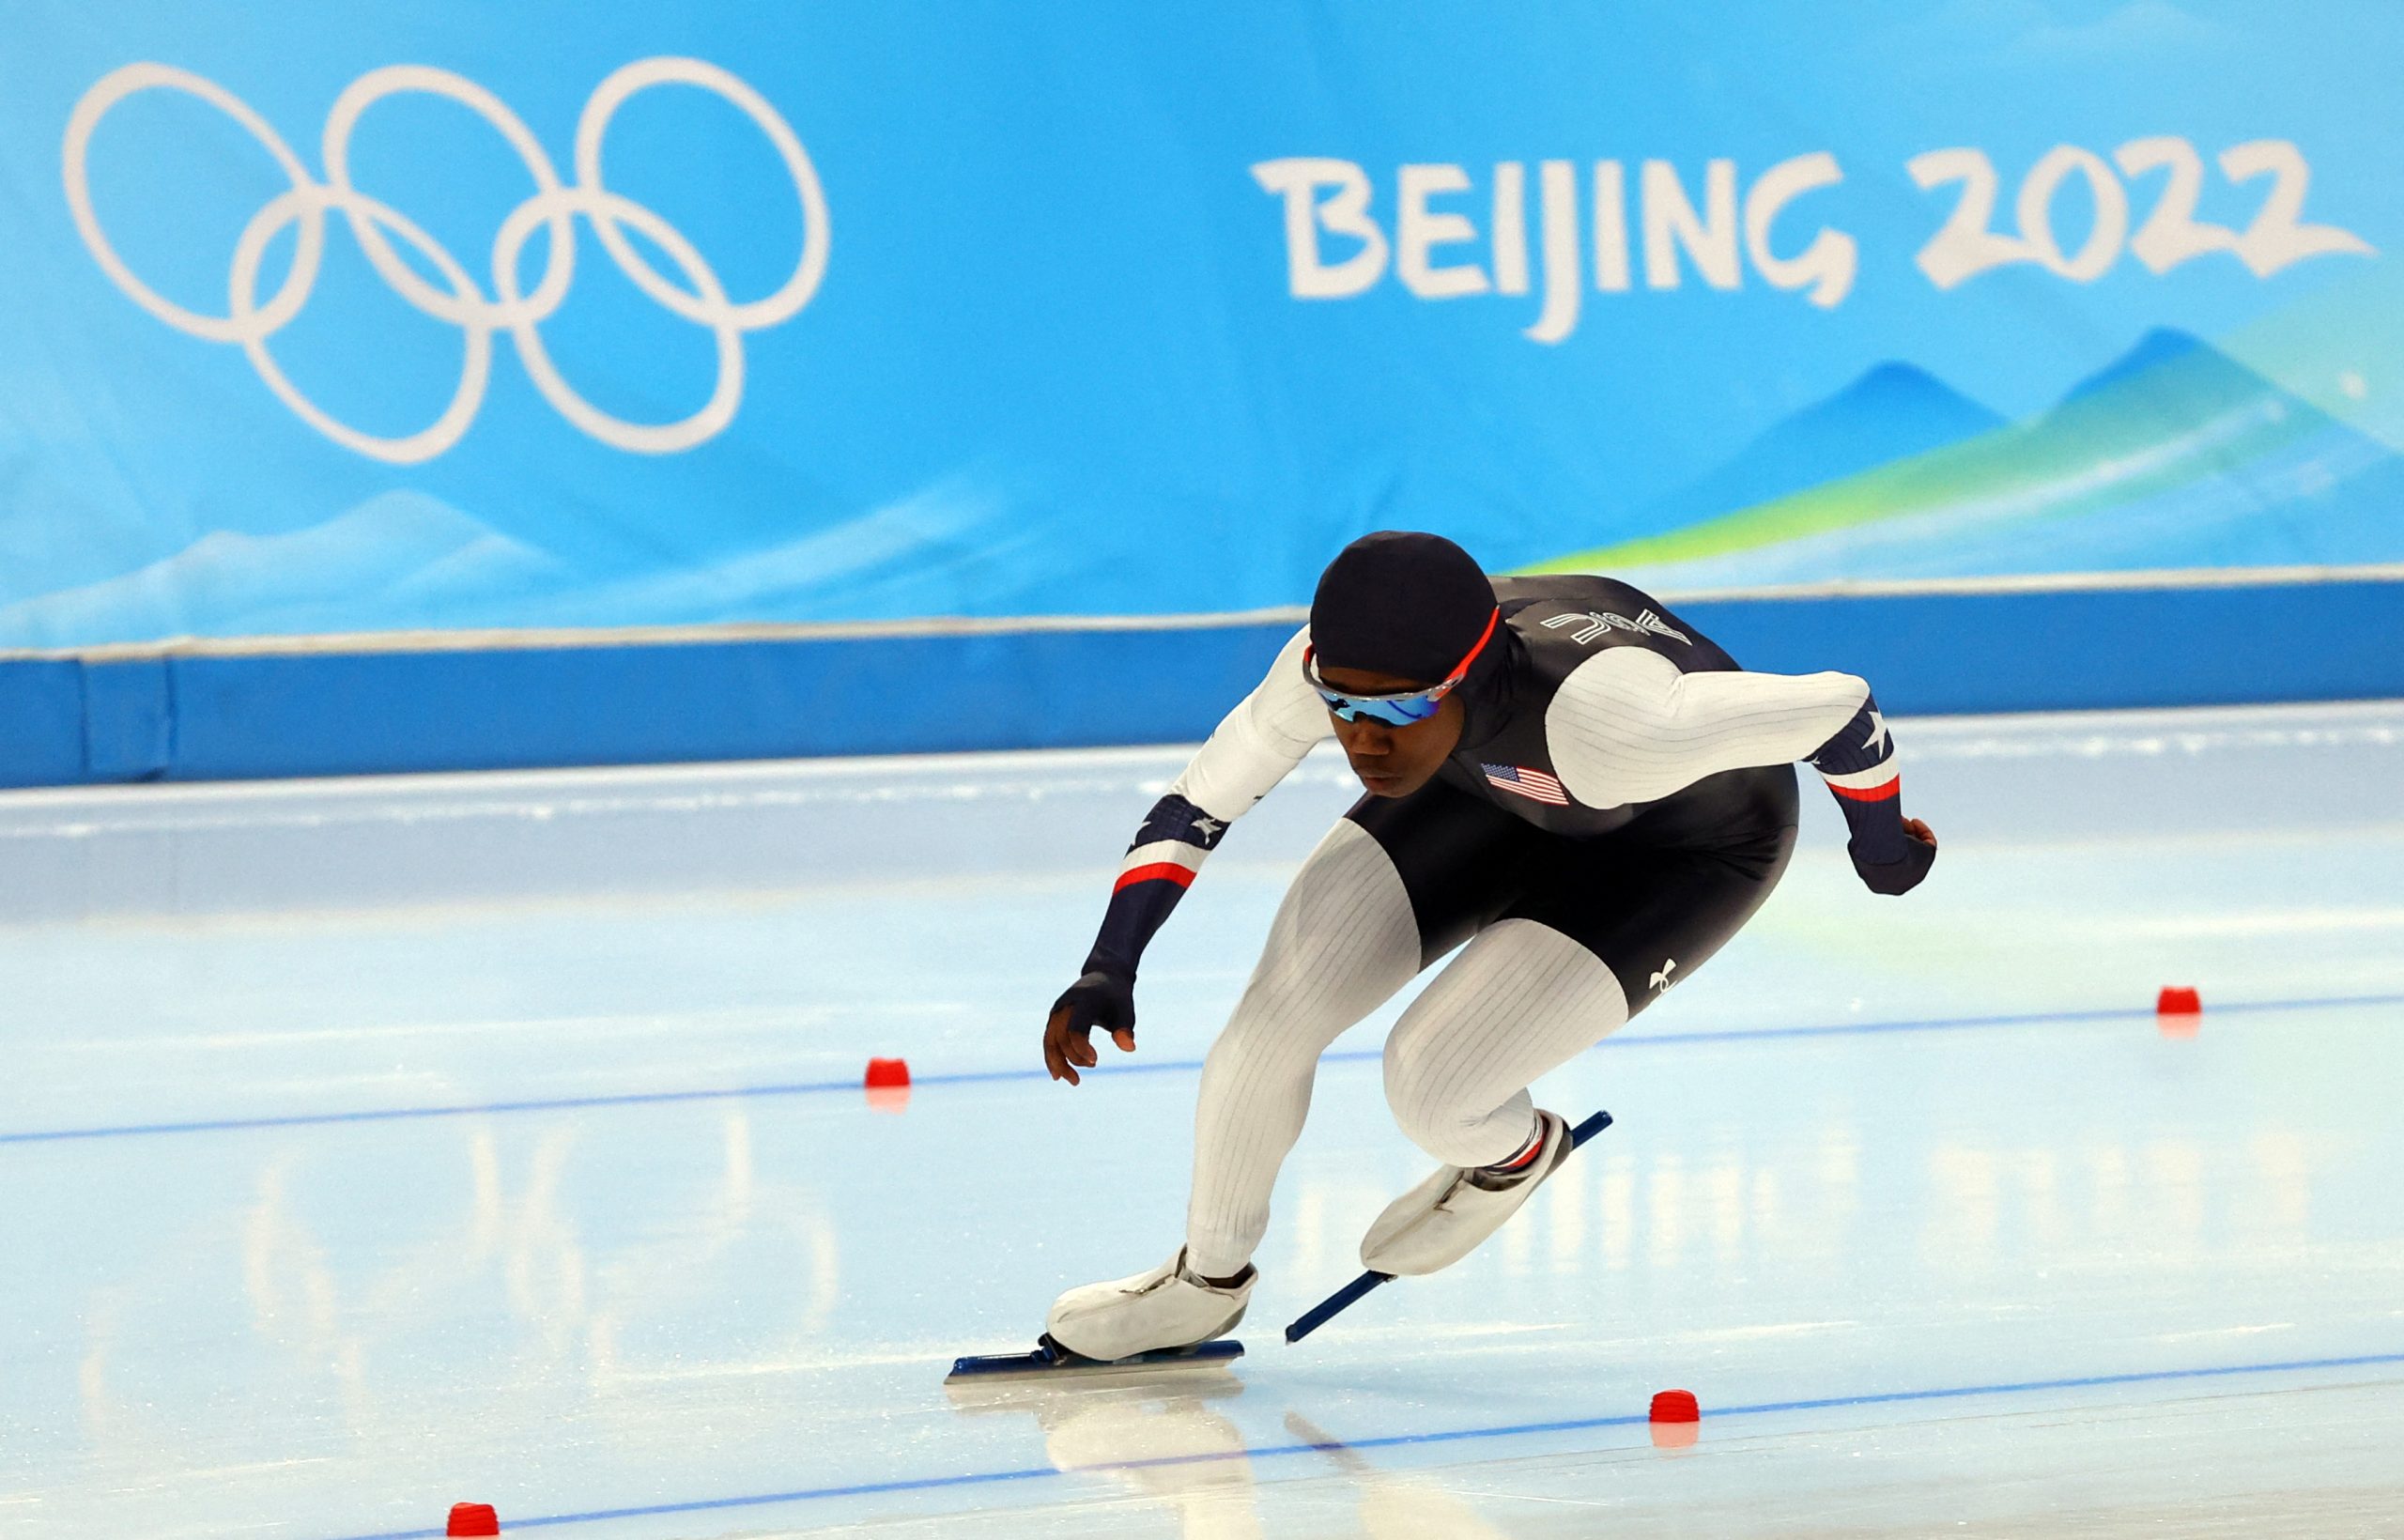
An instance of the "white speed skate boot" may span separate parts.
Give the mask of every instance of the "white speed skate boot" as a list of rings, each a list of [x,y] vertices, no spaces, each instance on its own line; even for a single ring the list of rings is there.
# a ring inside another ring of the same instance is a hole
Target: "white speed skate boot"
[[[1045,1329],[1053,1342],[1089,1360],[1113,1361],[1147,1352],[1189,1347],[1225,1334],[1242,1319],[1257,1273],[1250,1264],[1230,1286],[1211,1285],[1187,1267],[1183,1248],[1166,1263],[1143,1274],[1071,1289],[1055,1301]]]
[[[1573,1149],[1567,1122],[1553,1113],[1538,1110],[1542,1140],[1535,1154],[1523,1166],[1507,1173],[1446,1165],[1388,1207],[1367,1231],[1360,1249],[1364,1266],[1373,1271],[1399,1276],[1422,1275],[1438,1271],[1466,1255],[1504,1223]]]

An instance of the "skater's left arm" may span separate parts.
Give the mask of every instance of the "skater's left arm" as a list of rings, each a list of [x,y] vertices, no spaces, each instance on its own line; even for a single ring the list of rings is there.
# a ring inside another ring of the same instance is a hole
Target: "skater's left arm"
[[[1601,808],[1661,799],[1712,774],[1743,767],[1811,761],[1828,781],[1852,830],[1848,850],[1864,883],[1879,893],[1899,894],[1919,884],[1934,862],[1934,837],[1924,823],[1903,819],[1893,744],[1866,680],[1835,670],[1798,676],[1748,671],[1682,672],[1672,660],[1644,647],[1609,647],[1573,671],[1556,694],[1546,717],[1549,748],[1564,784],[1582,804]]]
[[[1100,970],[1133,979],[1144,950],[1234,822],[1269,793],[1330,730],[1326,709],[1307,683],[1301,662],[1308,642],[1307,630],[1297,633],[1281,651],[1262,683],[1227,716],[1148,813],[1127,849],[1106,914],[1085,966],[1087,974]]]
[[[1045,1058],[1052,1077],[1078,1085],[1077,1069],[1098,1062],[1087,1033],[1096,1026],[1109,1033],[1121,1051],[1133,1051],[1133,986],[1141,956],[1234,821],[1274,787],[1330,730],[1325,707],[1306,681],[1301,662],[1309,639],[1305,628],[1283,648],[1260,685],[1229,714],[1147,816],[1128,848],[1098,933],[1077,980],[1056,1001],[1046,1024]]]

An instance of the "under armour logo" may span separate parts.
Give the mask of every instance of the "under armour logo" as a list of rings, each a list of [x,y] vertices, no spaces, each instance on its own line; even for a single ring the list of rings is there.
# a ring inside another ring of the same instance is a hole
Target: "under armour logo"
[[[1691,645],[1690,639],[1684,633],[1669,625],[1648,608],[1634,620],[1610,612],[1589,612],[1565,614],[1550,617],[1541,623],[1548,629],[1562,629],[1572,625],[1580,627],[1570,639],[1583,646],[1613,629],[1662,636]]]
[[[1652,974],[1649,984],[1652,989],[1665,993],[1675,983],[1672,977],[1678,965],[1674,958],[1666,961],[1662,969]]]

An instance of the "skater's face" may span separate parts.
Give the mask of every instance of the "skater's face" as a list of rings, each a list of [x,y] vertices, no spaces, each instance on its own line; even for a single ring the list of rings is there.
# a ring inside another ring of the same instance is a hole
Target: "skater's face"
[[[1458,690],[1443,697],[1435,716],[1399,728],[1364,716],[1348,722],[1331,711],[1330,720],[1353,769],[1370,794],[1389,798],[1405,796],[1425,786],[1459,742],[1466,710]],[[1394,694],[1431,688],[1429,682],[1354,670],[1320,668],[1318,676],[1332,688],[1350,694],[1370,695]]]

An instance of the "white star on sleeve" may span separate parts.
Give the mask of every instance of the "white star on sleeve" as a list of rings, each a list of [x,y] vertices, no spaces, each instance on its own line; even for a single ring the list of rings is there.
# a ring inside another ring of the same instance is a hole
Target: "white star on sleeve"
[[[1865,747],[1883,756],[1891,747],[1888,730],[1881,713],[1874,710],[1869,713],[1872,730],[1865,741]]]

